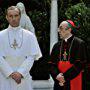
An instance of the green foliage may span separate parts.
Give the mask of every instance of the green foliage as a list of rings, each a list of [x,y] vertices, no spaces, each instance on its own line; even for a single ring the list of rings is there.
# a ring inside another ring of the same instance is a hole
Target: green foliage
[[[29,16],[31,17],[33,23],[34,23],[36,34],[38,38],[38,40],[39,42],[42,37],[42,34],[46,36],[44,37],[47,38],[48,38],[49,28],[49,22],[48,18],[47,13],[43,11],[44,12],[35,10],[31,12],[29,12]],[[48,39],[46,39],[46,40],[47,40]]]
[[[49,42],[49,40],[48,42],[49,38],[50,24],[50,10],[51,0],[31,0],[30,3],[31,11],[28,12],[28,14],[30,17],[35,28],[37,39],[38,37],[38,41],[42,41],[42,39],[44,43]],[[48,49],[49,51],[49,48]]]
[[[8,23],[7,22],[5,17],[6,17],[4,12],[3,12],[1,8],[0,9],[0,30],[2,30],[6,28]]]
[[[90,13],[90,8],[87,8],[84,3],[79,3],[75,5],[70,7],[71,8],[68,8],[66,12],[65,13],[65,14],[67,18],[68,19],[69,19],[73,20],[76,24],[77,26],[80,25],[80,28],[77,30],[76,35],[81,38],[85,40],[87,40],[90,36],[90,17],[89,19]]]
[[[77,1],[71,0],[58,0],[58,15],[59,23],[64,20],[66,20],[67,16],[66,18],[65,12],[68,11],[66,10],[72,6],[78,4],[76,3],[81,3],[83,1],[81,0],[75,0]]]

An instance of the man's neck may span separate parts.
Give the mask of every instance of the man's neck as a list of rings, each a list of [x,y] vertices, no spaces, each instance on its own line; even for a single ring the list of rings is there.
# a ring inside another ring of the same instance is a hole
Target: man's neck
[[[15,30],[13,31],[17,30],[15,31],[20,30],[21,26],[13,27],[10,25],[7,27],[11,30]]]
[[[73,35],[71,33],[67,35],[64,39],[67,43],[67,40]]]

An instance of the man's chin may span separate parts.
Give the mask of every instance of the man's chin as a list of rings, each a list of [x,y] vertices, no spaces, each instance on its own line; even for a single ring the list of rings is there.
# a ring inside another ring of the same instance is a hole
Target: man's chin
[[[18,27],[20,25],[10,25],[13,27]]]

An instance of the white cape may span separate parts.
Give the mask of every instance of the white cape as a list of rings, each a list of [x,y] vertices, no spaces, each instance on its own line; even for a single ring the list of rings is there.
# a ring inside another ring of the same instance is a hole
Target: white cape
[[[12,28],[9,26],[8,28],[0,32],[0,90],[32,90],[31,80],[32,81],[30,74],[29,73],[29,72],[32,66],[33,62],[33,60],[34,59],[34,60],[38,60],[42,55],[36,38],[34,34],[28,31],[23,29],[20,27],[19,27],[14,30],[10,30],[14,28]],[[21,84],[18,84],[11,78],[9,76],[12,72],[16,71],[20,72],[23,76],[22,81],[21,79]],[[18,47],[16,49],[12,48],[11,47],[11,46],[13,42],[14,38],[15,38],[18,44]],[[23,31],[23,36],[22,34]],[[23,43],[22,41],[23,39]],[[33,59],[32,59],[32,57],[33,57]]]

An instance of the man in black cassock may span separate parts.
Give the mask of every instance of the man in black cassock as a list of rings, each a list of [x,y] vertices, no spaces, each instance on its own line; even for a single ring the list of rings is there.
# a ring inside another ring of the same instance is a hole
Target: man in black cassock
[[[64,21],[60,23],[58,32],[59,32],[61,40],[59,41],[61,42],[56,43],[53,48],[51,52],[49,64],[50,66],[50,73],[52,77],[53,78],[55,83],[54,84],[54,90],[84,90],[86,89],[82,87],[85,86],[81,84],[83,84],[82,81],[83,74],[87,59],[87,52],[86,48],[85,43],[84,41],[77,37],[75,37],[73,33],[75,29],[75,25],[73,21],[69,20],[65,20],[67,21]]]

